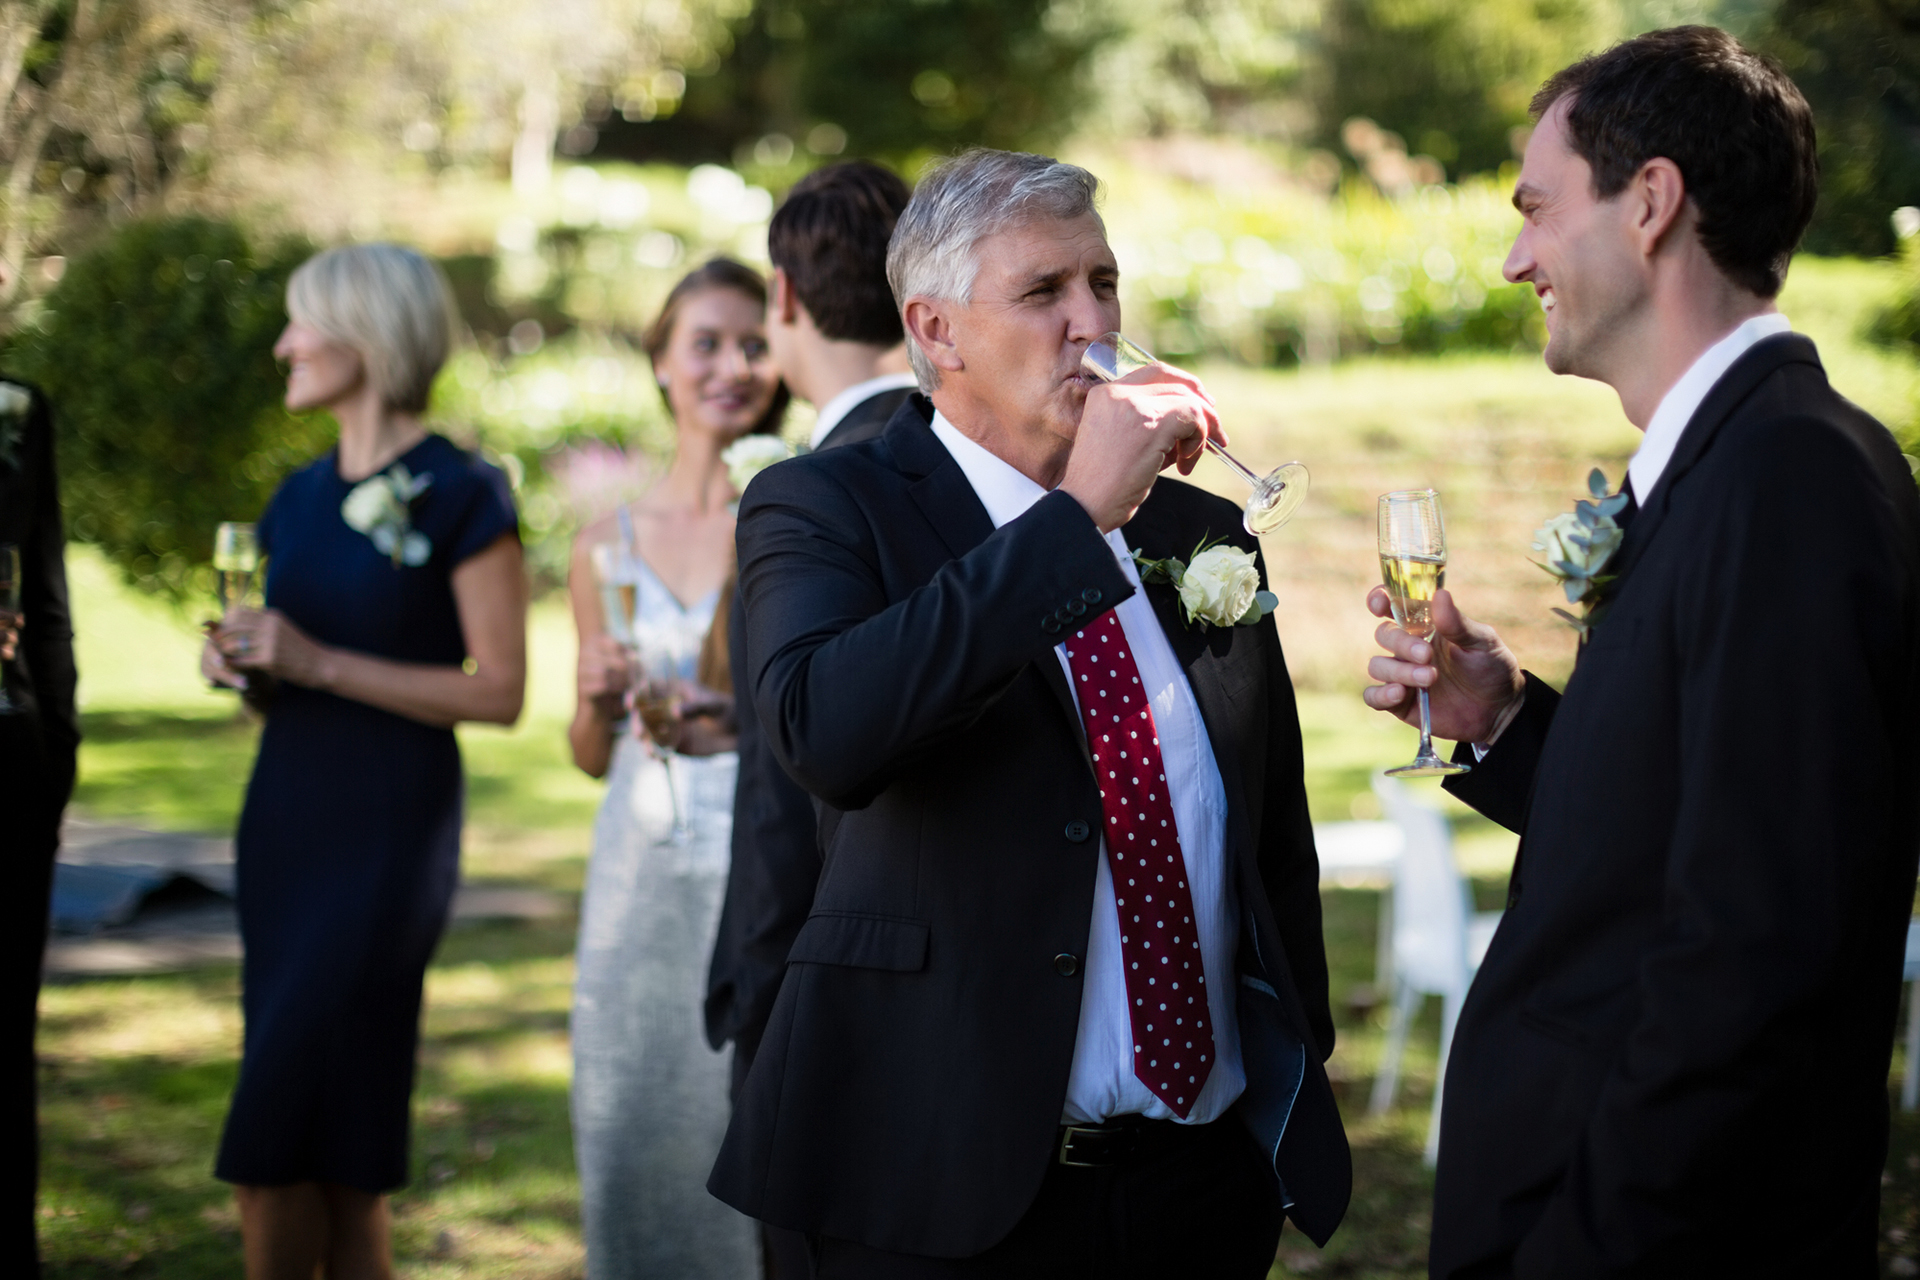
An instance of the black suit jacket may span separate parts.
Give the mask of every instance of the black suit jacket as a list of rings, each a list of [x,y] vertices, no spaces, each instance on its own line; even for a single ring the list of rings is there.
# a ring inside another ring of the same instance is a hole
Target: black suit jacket
[[[1453,793],[1523,836],[1510,903],[1465,1005],[1447,1074],[1431,1259],[1434,1277],[1875,1276],[1876,1207],[1886,1143],[1887,1077],[1919,842],[1914,798],[1920,786],[1920,498],[1889,433],[1831,389],[1810,341],[1781,334],[1745,353],[1702,403],[1617,554],[1618,583],[1563,695],[1530,677],[1525,709],[1475,772],[1448,780]]]
[[[772,753],[749,697],[737,698],[739,773],[734,805],[730,869],[710,967],[704,1019],[709,1043],[717,1050],[730,1040],[736,1043],[735,1079],[740,1079],[757,1048],[784,973],[787,955],[811,907],[821,863],[813,800],[782,769]],[[825,450],[874,438],[911,392],[903,388],[879,392],[851,408],[819,446]],[[732,672],[747,671],[744,593],[733,592],[728,637]]]
[[[23,755],[37,755],[44,769],[34,794],[47,800],[56,819],[71,789],[80,734],[75,699],[75,669],[64,557],[64,536],[55,474],[53,428],[47,402],[36,388],[30,388],[31,404],[23,421],[0,423],[0,542],[17,546],[21,563],[21,602],[24,619],[17,658],[3,665],[7,695],[28,710],[0,733],[10,771],[24,768]]]
[[[709,1186],[719,1197],[759,1220],[906,1254],[969,1257],[1000,1241],[1032,1203],[1054,1148],[1075,1040],[1098,854],[1099,796],[1070,692],[1053,651],[1069,603],[1109,608],[1132,592],[1104,539],[1071,496],[1055,493],[997,532],[958,465],[929,429],[931,406],[915,395],[876,440],[768,468],[743,499],[738,536],[748,639],[744,680],[777,758],[828,809],[821,880]],[[1201,632],[1179,622],[1171,588],[1147,590],[1190,681],[1226,784],[1228,850],[1243,921],[1236,993],[1249,1086],[1238,1111],[1271,1151],[1296,1223],[1323,1241],[1343,1214],[1350,1183],[1349,1153],[1321,1064],[1332,1043],[1314,850],[1293,694],[1273,622]],[[1163,479],[1126,532],[1149,556],[1188,555],[1204,536],[1256,550],[1230,503]]]

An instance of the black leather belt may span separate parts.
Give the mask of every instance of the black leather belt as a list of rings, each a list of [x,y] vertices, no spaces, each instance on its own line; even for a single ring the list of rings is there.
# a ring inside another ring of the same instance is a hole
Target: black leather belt
[[[1159,1157],[1201,1137],[1207,1126],[1184,1124],[1136,1115],[1117,1116],[1098,1124],[1071,1124],[1061,1126],[1056,1151],[1056,1162],[1067,1167],[1096,1168],[1130,1164]]]

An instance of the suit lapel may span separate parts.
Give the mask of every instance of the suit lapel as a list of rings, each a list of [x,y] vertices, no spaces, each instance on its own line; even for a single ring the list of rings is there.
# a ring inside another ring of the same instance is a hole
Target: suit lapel
[[[1240,773],[1229,727],[1231,720],[1228,695],[1220,677],[1218,662],[1208,661],[1212,633],[1184,620],[1176,589],[1169,583],[1142,583],[1144,592],[1190,686],[1213,749],[1237,832],[1239,823],[1244,821],[1245,810],[1240,801]],[[1179,558],[1188,561],[1200,539],[1188,530],[1175,529],[1165,502],[1155,502],[1161,491],[1158,486],[1123,531],[1130,549],[1149,559]],[[1191,545],[1179,545],[1183,536],[1194,539]],[[1216,536],[1210,530],[1203,535],[1210,539]]]
[[[1817,350],[1809,340],[1797,334],[1779,334],[1756,343],[1734,363],[1709,392],[1683,432],[1666,468],[1629,526],[1615,565],[1609,567],[1617,580],[1623,579],[1643,556],[1665,520],[1675,486],[1704,455],[1714,438],[1739,406],[1772,372],[1789,363],[1808,363],[1820,368]],[[1616,580],[1610,592],[1618,592],[1621,584]]]
[[[931,430],[932,406],[922,394],[912,394],[889,421],[883,438],[903,473],[916,477],[908,492],[948,551],[956,559],[968,554],[994,533],[993,523],[964,472]],[[1090,773],[1094,768],[1071,691],[1057,658],[1051,652],[1033,665],[1074,728]]]

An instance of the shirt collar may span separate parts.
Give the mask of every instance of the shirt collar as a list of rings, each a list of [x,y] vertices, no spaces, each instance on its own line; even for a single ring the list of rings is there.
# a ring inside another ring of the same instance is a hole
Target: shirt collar
[[[1628,475],[1637,504],[1644,505],[1666,468],[1681,437],[1702,402],[1726,372],[1746,351],[1763,339],[1792,331],[1787,317],[1773,312],[1751,317],[1702,353],[1666,394],[1648,424],[1642,444],[1629,464]]]
[[[917,379],[911,372],[901,372],[882,375],[856,384],[840,392],[819,408],[809,443],[811,448],[818,449],[826,438],[851,410],[872,396],[891,390],[917,388]]]
[[[1038,483],[964,434],[936,409],[931,429],[956,461],[997,529],[1020,517],[1048,493]]]

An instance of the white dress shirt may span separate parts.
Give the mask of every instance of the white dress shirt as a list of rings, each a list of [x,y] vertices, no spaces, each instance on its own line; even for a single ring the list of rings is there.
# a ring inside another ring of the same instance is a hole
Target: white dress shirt
[[[1216,1061],[1186,1121],[1205,1124],[1222,1116],[1246,1087],[1233,999],[1239,928],[1237,905],[1225,853],[1226,799],[1217,764],[1192,690],[1138,578],[1130,550],[1118,528],[1105,536],[1121,569],[1136,591],[1114,609],[1150,698],[1195,909],[1215,1035]],[[1089,1123],[1132,1112],[1160,1119],[1179,1119],[1133,1072],[1133,1036],[1110,863],[1101,840],[1078,1030],[1063,1114],[1065,1123]],[[1024,514],[1048,491],[961,432],[936,411],[931,429],[958,463],[997,529]],[[1063,644],[1054,649],[1072,689],[1071,668]]]
[[[809,448],[818,449],[826,438],[851,410],[870,397],[889,390],[917,388],[917,378],[910,372],[882,375],[856,384],[842,391],[818,409],[817,417],[809,439]]]
[[[1792,331],[1788,318],[1775,312],[1751,317],[1702,353],[1666,394],[1648,423],[1642,443],[1629,464],[1628,475],[1637,504],[1644,505],[1668,464],[1680,438],[1704,399],[1739,357],[1764,338]]]

